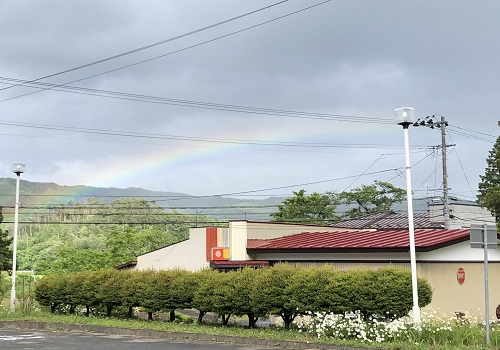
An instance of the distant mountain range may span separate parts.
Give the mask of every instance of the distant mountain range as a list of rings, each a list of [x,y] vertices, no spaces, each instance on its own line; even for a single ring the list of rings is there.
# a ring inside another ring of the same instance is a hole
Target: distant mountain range
[[[20,202],[24,206],[58,205],[72,203],[84,203],[91,197],[103,203],[110,203],[117,199],[128,198],[141,198],[155,203],[164,208],[173,209],[186,214],[195,214],[206,215],[226,220],[236,220],[269,221],[269,213],[277,211],[277,205],[282,203],[286,197],[272,197],[260,199],[241,199],[218,196],[193,196],[188,194],[175,192],[152,191],[140,188],[104,188],[79,185],[73,186],[63,186],[53,183],[32,182],[21,180],[20,185]],[[0,204],[4,209],[4,213],[15,205],[15,192],[16,180],[12,178],[0,178]]]
[[[109,203],[122,198],[140,198],[154,202],[163,208],[174,209],[182,213],[206,215],[226,220],[270,221],[269,214],[277,211],[277,206],[284,201],[287,197],[272,197],[260,199],[242,199],[217,196],[194,196],[187,194],[175,192],[152,191],[140,188],[104,188],[79,185],[73,186],[63,186],[53,183],[32,182],[21,180],[20,187],[21,205],[26,206],[37,206],[58,205],[72,203],[85,203],[87,199],[93,198],[103,203]],[[15,205],[15,192],[16,180],[12,178],[0,178],[0,206],[4,208],[4,213],[8,213]],[[414,199],[413,206],[415,212],[427,212],[427,198]],[[395,204],[393,210],[397,212],[407,212],[406,202]],[[343,211],[343,207],[339,207],[339,212]]]

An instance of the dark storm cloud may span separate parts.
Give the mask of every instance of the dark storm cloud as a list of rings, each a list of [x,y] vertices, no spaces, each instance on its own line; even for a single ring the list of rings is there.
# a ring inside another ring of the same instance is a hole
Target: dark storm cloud
[[[169,53],[276,18],[308,6],[313,2],[292,1],[210,30],[104,63],[51,78],[47,82],[61,84],[159,56],[167,55],[149,62],[75,83],[89,88],[198,101],[337,114],[391,118],[394,108],[406,105],[415,106],[418,116],[444,114],[451,124],[496,136],[500,72],[498,62],[500,48],[496,43],[500,25],[497,19],[500,7],[497,1],[335,1],[235,35],[173,54]],[[78,183],[146,187],[171,190],[169,183],[186,192],[221,193],[244,188],[266,188],[283,182],[292,183],[363,173],[381,154],[398,151],[383,149],[347,149],[343,151],[252,151],[249,146],[224,145],[231,150],[223,152],[212,144],[196,144],[183,141],[133,138],[4,126],[3,148],[16,143],[16,151],[1,161],[4,176],[9,176],[9,163],[20,159],[29,164],[31,179],[70,184]],[[0,1],[0,48],[0,77],[34,79],[95,61],[195,30],[273,3],[269,1],[116,1],[46,1],[42,2]],[[402,144],[397,127],[357,123],[344,124],[129,101],[51,91],[47,91],[0,103],[0,119],[103,130],[214,138],[308,142]],[[455,189],[468,190],[468,185],[461,175],[463,167],[475,189],[491,144],[450,133],[462,164],[450,164],[450,181]],[[119,183],[106,179],[106,174],[137,167],[137,159],[146,159],[157,153],[165,157],[150,161],[173,164]],[[411,131],[412,144],[436,145],[440,139],[437,131]],[[424,183],[436,164],[430,156],[427,166],[415,167],[415,181]],[[391,156],[377,161],[374,167],[383,170],[401,166],[401,160]],[[17,87],[0,92],[0,100],[34,90]],[[217,172],[224,173],[225,181],[217,183]],[[314,190],[328,190],[337,185],[330,184]],[[211,181],[205,185],[204,177],[209,171]],[[473,149],[474,158],[466,152]]]

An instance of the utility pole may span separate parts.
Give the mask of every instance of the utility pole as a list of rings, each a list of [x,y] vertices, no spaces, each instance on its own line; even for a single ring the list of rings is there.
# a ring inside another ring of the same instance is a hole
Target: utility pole
[[[448,191],[448,185],[447,162],[447,156],[446,133],[446,129],[447,123],[444,116],[441,116],[440,124],[442,144],[442,158],[443,180],[443,203],[444,225],[445,230],[450,228],[450,213]]]
[[[443,188],[443,208],[444,228],[449,230],[450,226],[450,210],[448,190],[449,190],[448,185],[447,160],[446,128],[448,126],[448,122],[446,121],[444,116],[441,116],[440,121],[437,121],[436,116],[432,115],[433,116],[428,116],[422,120],[419,119],[412,125],[417,127],[420,126],[424,126],[429,127],[433,129],[437,127],[441,130],[441,140],[442,160],[443,178],[442,182]]]

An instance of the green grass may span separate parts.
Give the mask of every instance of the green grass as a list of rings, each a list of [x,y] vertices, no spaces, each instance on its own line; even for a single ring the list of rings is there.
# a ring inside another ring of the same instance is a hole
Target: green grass
[[[361,348],[411,350],[433,349],[437,350],[466,349],[478,350],[483,349],[498,349],[498,342],[494,341],[495,346],[485,347],[484,342],[484,333],[478,326],[454,327],[452,338],[440,336],[437,326],[434,333],[432,330],[419,334],[415,340],[419,344],[406,342],[398,342],[375,344],[369,344],[352,340],[341,340],[324,337],[320,339],[310,334],[296,330],[286,330],[282,328],[262,328],[250,329],[239,326],[232,326],[224,327],[218,324],[205,324],[199,325],[195,322],[182,322],[148,321],[137,319],[94,317],[96,316],[87,317],[78,315],[58,314],[52,314],[42,311],[31,311],[27,313],[17,312],[11,313],[5,305],[0,308],[0,320],[16,320],[39,321],[59,323],[85,324],[99,326],[123,328],[141,329],[210,335],[245,337],[272,340],[276,340],[276,345],[281,341],[295,341],[357,347]],[[190,316],[179,315],[185,321]],[[499,336],[495,331],[492,335],[496,338]]]

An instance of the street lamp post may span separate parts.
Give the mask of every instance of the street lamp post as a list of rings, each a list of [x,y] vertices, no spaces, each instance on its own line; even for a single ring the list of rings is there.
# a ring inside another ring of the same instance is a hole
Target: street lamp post
[[[395,110],[397,122],[397,124],[403,126],[406,167],[406,182],[407,192],[408,214],[409,239],[410,247],[410,255],[411,273],[412,285],[413,307],[413,317],[415,326],[420,324],[420,311],[418,303],[417,271],[416,262],[415,240],[413,216],[412,189],[411,188],[411,171],[409,152],[409,146],[408,127],[413,124],[415,116],[415,112],[413,108],[409,107],[403,107]]]
[[[18,222],[19,210],[19,203],[20,181],[20,176],[25,170],[25,164],[21,163],[14,163],[12,166],[12,170],[16,175],[16,190],[15,209],[14,226],[13,249],[12,272],[12,286],[10,300],[10,308],[11,312],[15,312],[16,296],[16,273],[17,251]]]

